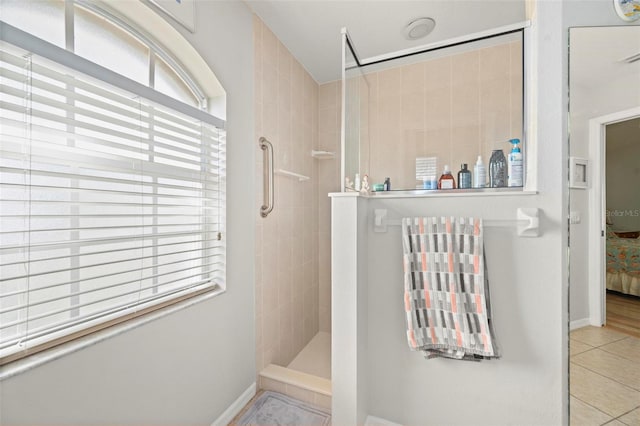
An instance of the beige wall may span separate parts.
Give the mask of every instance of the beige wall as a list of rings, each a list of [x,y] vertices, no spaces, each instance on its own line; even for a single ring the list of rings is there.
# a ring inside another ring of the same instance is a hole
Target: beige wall
[[[446,163],[455,175],[463,162],[472,170],[479,154],[487,166],[493,149],[503,149],[505,155],[510,151],[509,138],[522,138],[522,58],[521,41],[507,43],[366,74],[370,88],[369,119],[361,123],[369,128],[362,131],[370,135],[370,152],[367,158],[361,158],[361,165],[369,164],[369,170],[360,170],[360,174],[368,173],[373,183],[382,183],[385,177],[390,177],[393,189],[415,189],[415,157],[437,156],[438,177]]]
[[[262,21],[254,15],[255,105],[255,134],[257,193],[255,211],[256,233],[256,354],[257,372],[270,363],[286,366],[317,332],[319,328],[318,244],[318,163],[311,156],[311,150],[317,145],[318,131],[318,85]],[[267,218],[260,218],[259,207],[262,203],[263,156],[257,142],[262,135],[274,143],[275,169],[282,169],[309,176],[309,180],[301,182],[290,177],[275,175],[275,208]]]

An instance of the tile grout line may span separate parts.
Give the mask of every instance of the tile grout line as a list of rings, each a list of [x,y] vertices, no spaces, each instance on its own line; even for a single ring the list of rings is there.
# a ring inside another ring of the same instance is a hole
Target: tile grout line
[[[605,412],[588,402],[572,394],[569,395],[571,396],[577,400],[578,400],[605,415],[612,418],[609,420],[607,420],[607,423],[613,420],[617,419],[617,417],[614,418],[614,417]],[[628,413],[625,413],[621,415],[625,415]]]
[[[574,337],[570,337],[570,340],[573,340],[578,342],[584,344],[591,346],[595,348],[599,348],[599,347],[618,342],[622,340],[628,339],[629,337],[633,337],[635,336],[626,335],[622,337],[608,342],[599,344],[594,346],[594,344],[582,341]]]
[[[603,345],[603,346],[598,349],[600,349],[610,354],[612,354],[630,361],[633,362],[637,361],[638,360],[631,359],[621,355],[619,353],[613,352],[604,348],[605,346],[609,346],[607,345]],[[626,338],[622,340],[627,340],[627,338]],[[633,337],[628,337],[631,338]],[[636,339],[639,340],[640,340],[640,339]]]
[[[570,360],[575,357],[582,354],[598,349],[600,349],[597,347],[590,347],[590,348],[578,353],[571,355],[570,356]]]
[[[573,361],[569,362],[574,364],[602,377],[610,380],[625,387],[634,392],[639,393],[640,393],[640,389],[636,389],[625,384],[620,382],[617,380],[611,377],[606,376],[603,374],[591,369],[591,368],[584,366]]]
[[[628,424],[619,419],[624,416],[625,416],[638,409],[640,409],[640,405],[639,405],[632,409],[631,409],[628,411],[613,419],[613,420],[617,420],[626,425],[628,425]]]

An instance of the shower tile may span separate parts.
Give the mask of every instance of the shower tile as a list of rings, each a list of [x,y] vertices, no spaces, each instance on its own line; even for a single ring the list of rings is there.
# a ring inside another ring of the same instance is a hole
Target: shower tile
[[[253,15],[253,24],[252,22],[254,44],[255,42],[254,49],[256,51],[262,51],[263,24],[261,20],[257,15]]]
[[[319,331],[327,332],[331,332],[331,312],[330,308],[324,307],[320,307],[319,310],[319,317],[320,315],[318,327]]]
[[[278,71],[280,75],[288,79],[291,75],[291,64],[293,59],[291,54],[283,44],[278,40],[277,47],[277,61]]]
[[[510,80],[510,107],[511,111],[510,124],[510,131],[513,136],[522,139],[523,126],[522,119],[522,107],[523,103],[522,94],[522,44],[519,42],[510,44],[510,70],[509,74]]]
[[[423,62],[409,65],[400,68],[401,74],[401,92],[403,95],[408,94],[418,94],[425,91],[425,67]]]
[[[331,305],[331,288],[328,281],[327,282],[321,283],[319,287],[319,304],[320,308],[325,308],[330,309]]]
[[[264,107],[262,103],[262,95],[259,101],[257,100],[254,105],[255,129],[256,140],[263,135],[263,131],[263,114],[262,114]],[[262,161],[263,163],[262,155],[256,155],[256,164],[259,164],[260,168],[257,171],[257,176],[262,176]]]
[[[277,67],[278,63],[278,42],[277,38],[273,33],[267,26],[263,24],[262,37],[263,56],[264,66],[269,65],[270,66]]]
[[[425,130],[434,130],[449,129],[452,121],[452,102],[450,89],[445,87],[430,88],[426,93],[425,108]]]
[[[455,174],[460,167],[462,163],[467,163],[469,171],[472,169],[478,154],[479,156],[482,152],[481,147],[478,141],[479,126],[466,126],[452,129],[452,146],[456,148],[452,152],[451,163],[452,172]],[[457,174],[456,177],[456,183],[459,184],[457,181]]]
[[[264,359],[264,348],[259,346],[256,346],[256,353],[255,351],[256,357],[256,371],[258,372],[262,370],[265,366]]]
[[[392,96],[397,96],[399,93],[399,88],[401,88],[402,80],[402,74],[400,68],[394,68],[382,71],[377,73],[377,95],[379,98],[379,100]]]
[[[266,310],[263,314],[262,332],[263,334],[263,346],[265,349],[265,353],[270,349],[275,349],[278,343],[279,337],[279,325],[278,310]]]
[[[262,256],[263,262],[263,283],[266,283],[269,278],[275,279],[277,271],[277,259],[278,261],[277,250],[278,246],[277,244],[276,233],[266,232],[268,230],[266,226],[264,234],[263,232],[264,240]],[[275,229],[277,227],[269,225]]]
[[[479,125],[481,116],[480,107],[480,89],[477,82],[472,82],[470,83],[461,83],[453,87],[452,96],[452,113],[455,118],[454,125]],[[477,143],[479,134],[474,139]]]
[[[425,62],[425,90],[428,91],[438,88],[449,88],[452,84],[452,64],[451,57],[444,57]]]
[[[291,65],[291,73],[292,91],[302,102],[304,105],[304,88],[305,82],[304,75],[305,71],[303,66],[293,57]]]
[[[378,132],[381,134],[400,133],[402,97],[396,93],[381,97],[377,106],[378,110],[378,121],[379,119]]]
[[[403,130],[411,129],[418,130],[423,130],[425,127],[425,107],[424,94],[420,93],[407,93],[402,96],[401,101],[401,121]]]
[[[340,121],[338,109],[334,107],[319,108],[319,116],[318,121],[319,131],[323,132],[338,133],[340,129]]]
[[[292,360],[294,356],[293,347],[293,326],[289,329],[282,329],[279,339],[279,350],[281,358],[279,360],[278,365],[286,365]],[[290,318],[289,321],[290,324]]]
[[[277,143],[278,137],[277,105],[276,100],[272,98],[269,98],[265,92],[265,96],[263,106],[263,131],[262,136],[263,136],[273,143]]]
[[[268,347],[267,347],[266,343],[265,346],[263,354],[263,365],[266,366],[275,362],[275,351],[274,347]]]
[[[508,80],[511,61],[510,54],[510,48],[508,44],[493,46],[480,50],[480,63],[479,70],[480,78],[484,81],[492,80],[497,81],[507,82]]]
[[[451,57],[452,77],[452,85],[454,86],[461,84],[467,84],[471,83],[478,84],[480,80],[479,72],[481,51],[477,50],[463,53]]]
[[[260,284],[256,283],[255,288],[255,302],[256,316],[260,316],[261,318],[263,311],[263,286]]]
[[[277,125],[278,137],[277,146],[274,146],[274,159],[276,168],[291,169],[292,165],[291,153],[292,148],[291,139],[291,124],[286,115],[278,111]],[[282,176],[278,177],[282,179]],[[291,178],[287,178],[289,181]]]
[[[338,88],[342,84],[336,81],[320,85],[317,90],[319,100],[318,104],[319,108],[334,107],[339,104],[339,99]]]
[[[260,67],[255,70],[254,81],[254,102],[261,103],[263,100],[263,76],[262,67]]]
[[[292,275],[291,268],[286,268],[283,270],[278,272],[278,305],[282,310],[282,307],[292,302]]]
[[[277,278],[272,276],[266,276],[262,288],[262,312],[263,314],[268,311],[272,311],[277,310],[278,306],[278,293]]]
[[[269,103],[272,105],[277,105],[278,97],[278,75],[277,68],[273,66],[265,65],[262,72],[262,95],[263,93],[262,102],[265,104]]]
[[[281,119],[284,119],[289,127],[292,125],[291,115],[292,113],[291,102],[292,104],[292,93],[290,76],[289,74],[283,75],[285,74],[280,73],[278,77],[278,83],[277,87],[278,93],[278,113]]]

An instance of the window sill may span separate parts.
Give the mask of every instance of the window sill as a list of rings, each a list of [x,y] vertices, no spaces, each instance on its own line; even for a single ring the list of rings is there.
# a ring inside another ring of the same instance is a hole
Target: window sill
[[[98,343],[129,331],[156,320],[187,308],[222,294],[226,291],[224,288],[217,288],[207,292],[181,301],[149,313],[112,326],[34,354],[8,363],[0,367],[0,381],[10,378],[70,354],[81,350]]]

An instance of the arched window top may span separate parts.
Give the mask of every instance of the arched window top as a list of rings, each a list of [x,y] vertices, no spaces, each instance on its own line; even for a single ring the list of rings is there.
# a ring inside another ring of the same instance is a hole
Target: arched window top
[[[8,23],[86,58],[142,84],[146,85],[183,102],[207,110],[209,99],[224,97],[224,90],[209,67],[197,52],[179,32],[143,2],[104,2],[84,0],[67,1],[59,0],[0,0],[0,19]]]

